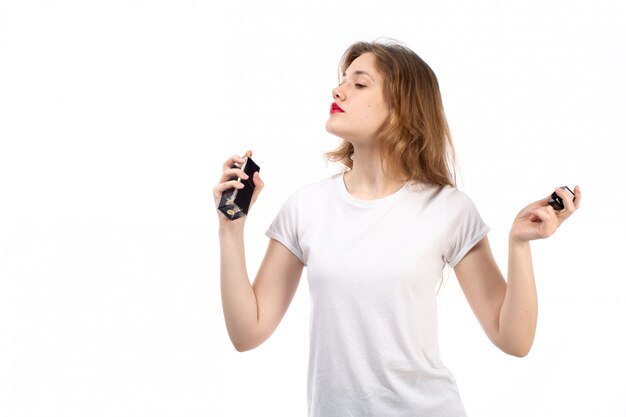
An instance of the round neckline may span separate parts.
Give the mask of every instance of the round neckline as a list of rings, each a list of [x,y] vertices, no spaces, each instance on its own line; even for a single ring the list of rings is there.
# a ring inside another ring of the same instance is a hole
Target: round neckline
[[[336,179],[340,194],[345,200],[355,205],[362,207],[375,207],[395,201],[405,194],[410,181],[405,182],[405,184],[393,193],[380,198],[370,200],[355,198],[348,190],[344,178],[345,172],[339,174],[337,174]]]

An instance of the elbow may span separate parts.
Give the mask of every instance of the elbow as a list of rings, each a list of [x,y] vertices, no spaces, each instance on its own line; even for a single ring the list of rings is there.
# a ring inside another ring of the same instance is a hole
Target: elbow
[[[522,358],[526,357],[530,351],[530,348],[526,349],[518,349],[506,351],[504,352],[512,356]]]
[[[254,344],[249,342],[232,340],[231,341],[236,351],[241,353],[249,351],[257,347],[258,345],[259,344]]]
[[[530,352],[534,342],[535,336],[535,327],[522,332],[519,331],[515,332],[502,332],[502,327],[500,333],[495,337],[492,340],[498,348],[508,355],[520,358],[526,357]]]
[[[250,330],[250,328],[230,326],[230,328],[227,324],[227,330],[230,341],[233,346],[237,352],[245,352],[253,349],[259,345],[259,343],[255,343],[255,337],[254,332]]]
[[[234,344],[235,350],[238,352],[242,353],[253,349],[253,347],[251,347],[244,345]]]
[[[267,338],[261,337],[257,334],[256,337],[232,338],[231,336],[231,341],[236,351],[241,352],[246,352],[254,349],[263,343]]]
[[[523,343],[525,344],[520,343],[515,345],[505,346],[498,346],[502,351],[508,355],[520,358],[526,357],[530,352],[532,346],[532,342],[528,343]]]
[[[229,332],[229,336],[232,343],[237,352],[245,352],[254,349],[264,343],[268,339],[271,334],[271,332],[264,331],[262,328],[256,328],[249,331],[236,333],[234,332]]]

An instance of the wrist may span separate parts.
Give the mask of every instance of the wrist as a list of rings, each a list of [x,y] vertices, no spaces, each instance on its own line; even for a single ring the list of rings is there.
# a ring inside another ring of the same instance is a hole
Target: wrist
[[[220,237],[226,237],[243,235],[244,226],[245,222],[245,217],[235,220],[229,220],[225,218],[219,220],[219,233]]]
[[[530,241],[518,236],[512,231],[509,234],[509,246],[512,247],[526,247],[530,245]]]

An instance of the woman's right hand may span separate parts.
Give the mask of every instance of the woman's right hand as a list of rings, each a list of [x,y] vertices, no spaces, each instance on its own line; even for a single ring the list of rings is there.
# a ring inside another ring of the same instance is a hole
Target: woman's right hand
[[[218,183],[213,189],[213,194],[215,202],[216,211],[220,222],[220,227],[225,225],[243,223],[246,217],[246,215],[232,221],[217,209],[223,192],[232,188],[242,189],[245,185],[238,181],[237,178],[248,179],[248,175],[242,171],[240,167],[244,164],[244,159],[237,155],[233,155],[223,163],[223,173]],[[263,181],[261,180],[258,172],[255,172],[253,178],[255,188],[252,197],[249,210],[255,202],[264,185]]]

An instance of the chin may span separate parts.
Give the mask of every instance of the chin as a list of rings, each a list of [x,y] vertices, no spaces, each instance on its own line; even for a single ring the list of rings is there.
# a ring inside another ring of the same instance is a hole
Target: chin
[[[329,118],[326,123],[325,126],[326,131],[332,134],[334,134],[333,124],[333,120]]]
[[[347,139],[345,133],[347,133],[348,132],[343,132],[342,129],[338,128],[332,119],[329,119],[326,123],[325,127],[327,132],[333,135],[343,139]]]

